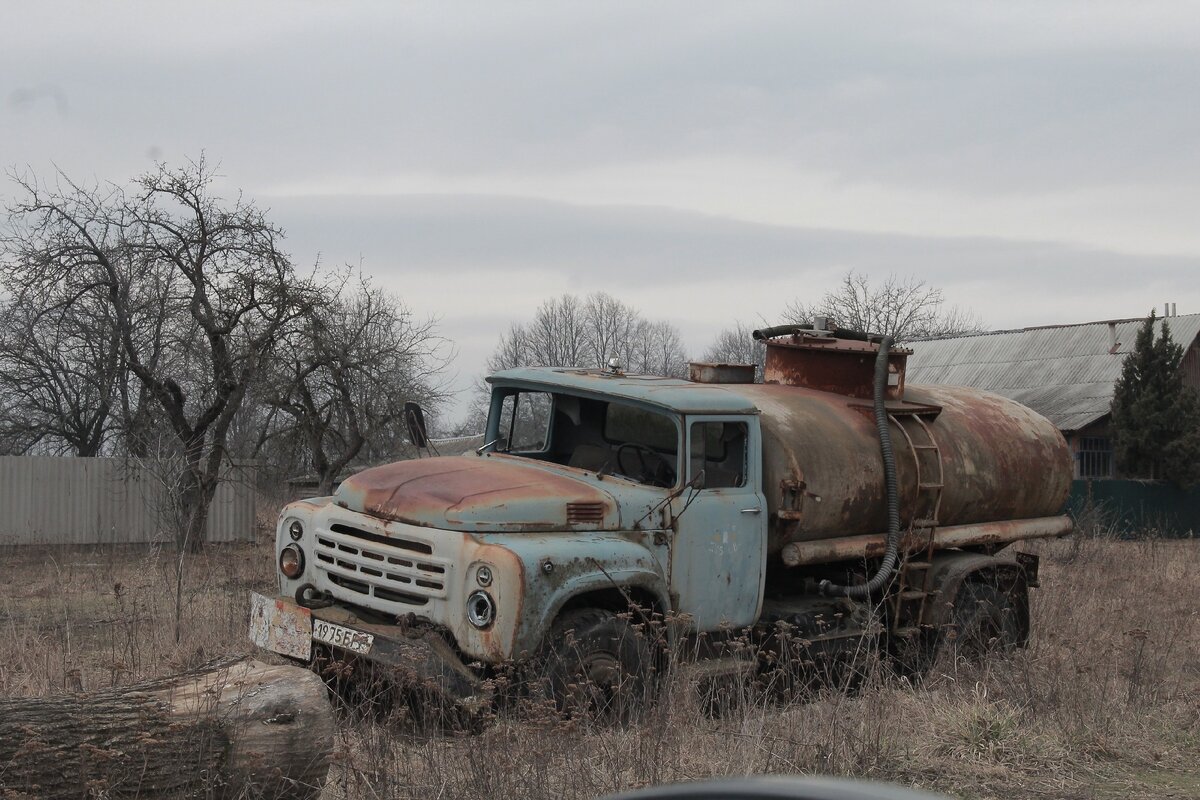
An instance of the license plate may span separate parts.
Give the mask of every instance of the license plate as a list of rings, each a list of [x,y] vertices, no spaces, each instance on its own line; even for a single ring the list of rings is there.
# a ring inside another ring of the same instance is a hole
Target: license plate
[[[368,654],[372,646],[374,635],[358,631],[326,621],[313,619],[312,639],[360,654]]]

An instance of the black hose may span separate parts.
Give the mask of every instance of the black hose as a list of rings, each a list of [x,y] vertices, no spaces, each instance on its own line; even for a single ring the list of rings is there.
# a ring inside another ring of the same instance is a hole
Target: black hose
[[[805,331],[813,331],[813,325],[809,324],[786,324],[759,329],[752,331],[752,337],[756,340],[764,340],[786,335],[793,335]]]
[[[879,339],[878,335],[873,335],[865,332],[841,328],[834,328],[830,333],[833,338],[845,340],[850,340],[868,342]]]
[[[880,567],[866,583],[852,586],[837,585],[827,580],[822,581],[819,586],[821,594],[844,596],[857,599],[866,598],[881,588],[892,576],[897,562],[900,530],[898,486],[887,411],[885,404],[888,376],[889,356],[893,341],[892,336],[884,336],[880,343],[875,365],[874,398],[874,415],[880,442],[880,450],[884,468],[887,503],[887,534],[886,547]]]
[[[810,332],[814,330],[814,324],[786,324],[754,330],[751,336],[756,340],[764,340],[787,335],[794,335],[805,332]],[[847,340],[866,341],[864,342],[880,341],[882,337],[862,331],[835,327],[828,332],[831,338]]]

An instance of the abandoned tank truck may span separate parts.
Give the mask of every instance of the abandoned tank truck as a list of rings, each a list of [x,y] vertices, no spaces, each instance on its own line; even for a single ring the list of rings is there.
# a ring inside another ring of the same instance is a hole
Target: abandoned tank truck
[[[614,690],[618,681],[640,680],[655,667],[655,647],[630,631],[640,620],[668,618],[672,642],[718,641],[732,631],[767,648],[784,627],[827,651],[860,651],[867,636],[887,654],[921,642],[924,650],[963,630],[1004,645],[1021,645],[1029,634],[1028,587],[1037,585],[1037,557],[1010,551],[1013,542],[1066,535],[1072,527],[1063,510],[1072,473],[1068,447],[1052,423],[1014,401],[966,387],[905,385],[906,351],[884,337],[788,325],[754,332],[765,341],[764,382],[754,383],[754,365],[692,364],[689,380],[623,373],[620,369],[524,368],[494,374],[484,446],[463,455],[410,460],[368,469],[343,481],[333,496],[292,503],[280,515],[277,534],[278,597],[254,596],[250,637],[260,646],[301,661],[333,657],[395,666],[458,699],[478,699],[499,665],[545,663],[551,692],[589,681]],[[709,650],[713,674],[746,670],[746,659]]]

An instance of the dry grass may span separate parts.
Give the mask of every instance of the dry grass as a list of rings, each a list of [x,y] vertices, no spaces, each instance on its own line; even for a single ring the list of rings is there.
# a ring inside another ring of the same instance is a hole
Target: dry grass
[[[496,715],[479,734],[418,733],[401,721],[343,721],[328,798],[587,798],[638,785],[754,773],[826,773],[889,780],[971,798],[1200,797],[1200,605],[1194,581],[1200,542],[1079,540],[1041,544],[1043,588],[1033,595],[1034,636],[1029,648],[978,667],[943,662],[925,684],[916,688],[880,669],[854,694],[833,693],[781,701],[752,698],[718,718],[705,715],[690,688],[676,680],[664,699],[627,727],[602,727],[523,709]],[[172,628],[172,565],[168,555],[147,551],[5,553],[0,597],[0,693],[27,695],[93,688],[167,673],[216,657],[249,652],[245,637],[247,590],[271,590],[270,548],[249,547],[211,552],[188,562],[183,638],[176,644]]]

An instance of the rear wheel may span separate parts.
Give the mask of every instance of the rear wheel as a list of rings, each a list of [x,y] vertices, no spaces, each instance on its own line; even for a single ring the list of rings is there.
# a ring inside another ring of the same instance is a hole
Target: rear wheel
[[[1024,584],[1020,582],[1006,587],[993,580],[981,578],[965,582],[958,591],[955,604],[952,629],[947,634],[946,648],[952,656],[972,660],[980,659],[994,652],[1009,651],[1027,644],[1029,632],[1027,598]]]
[[[653,682],[653,651],[651,643],[643,631],[637,630],[630,620],[604,609],[578,609],[563,613],[551,628],[539,663],[540,673],[537,680],[559,710],[573,716],[590,716],[609,721],[626,721],[650,699]]]

